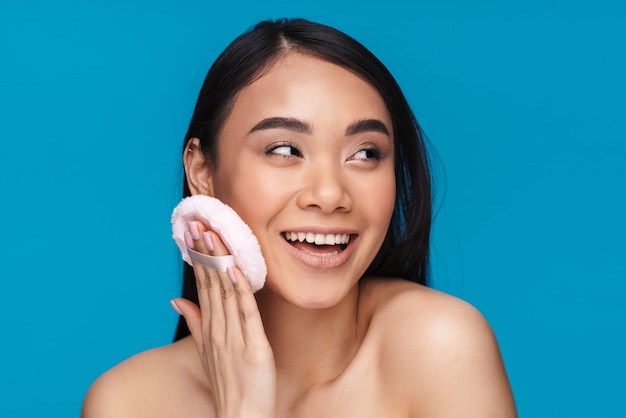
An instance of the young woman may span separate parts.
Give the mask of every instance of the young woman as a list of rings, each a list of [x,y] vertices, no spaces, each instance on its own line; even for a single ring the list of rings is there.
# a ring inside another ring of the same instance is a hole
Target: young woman
[[[427,157],[421,131],[400,89],[383,64],[355,40],[331,28],[302,20],[263,22],[234,41],[213,64],[203,85],[183,148],[184,195],[203,194],[216,197],[233,208],[257,236],[268,270],[265,286],[254,295],[240,269],[217,272],[198,264],[185,268],[183,296],[172,303],[181,316],[174,344],[139,354],[105,373],[91,386],[83,406],[83,417],[515,417],[515,405],[496,341],[486,320],[469,304],[426,287],[431,216],[431,188]],[[219,235],[199,222],[190,222],[187,243],[202,253],[218,256],[229,253]]]

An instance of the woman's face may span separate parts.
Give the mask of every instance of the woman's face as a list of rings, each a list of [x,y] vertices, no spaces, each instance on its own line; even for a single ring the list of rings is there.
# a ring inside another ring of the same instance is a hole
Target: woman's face
[[[267,289],[293,304],[306,308],[321,308],[333,306],[345,297],[358,281],[378,252],[389,226],[395,199],[394,148],[391,118],[379,93],[372,86],[344,68],[308,55],[290,53],[275,63],[259,78],[240,92],[218,138],[219,165],[213,173],[211,180],[215,196],[235,209],[257,236],[268,266]]]

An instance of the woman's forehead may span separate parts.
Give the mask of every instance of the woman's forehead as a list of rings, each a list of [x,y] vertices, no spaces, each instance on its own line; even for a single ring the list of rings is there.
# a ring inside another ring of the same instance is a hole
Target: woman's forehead
[[[228,119],[235,118],[241,123],[244,119],[250,119],[250,123],[257,123],[263,119],[271,117],[291,117],[307,121],[315,125],[315,121],[345,118],[348,124],[361,119],[378,119],[391,130],[391,119],[384,101],[376,88],[348,69],[317,57],[299,53],[289,53],[275,61],[257,78],[240,91],[234,102]]]

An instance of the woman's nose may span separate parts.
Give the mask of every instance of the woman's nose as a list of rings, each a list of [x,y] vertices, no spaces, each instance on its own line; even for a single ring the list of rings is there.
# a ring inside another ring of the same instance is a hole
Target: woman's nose
[[[318,164],[309,168],[305,175],[304,184],[297,200],[298,206],[303,209],[317,208],[324,213],[332,213],[336,211],[344,212],[351,211],[353,202],[349,188],[349,182],[345,174],[342,174],[341,169],[331,164]]]

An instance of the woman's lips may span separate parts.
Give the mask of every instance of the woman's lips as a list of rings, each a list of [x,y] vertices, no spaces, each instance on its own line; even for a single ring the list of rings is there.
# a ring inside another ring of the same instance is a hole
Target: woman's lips
[[[299,240],[294,233],[284,233],[283,238],[289,252],[299,262],[315,269],[329,269],[338,267],[345,263],[352,253],[358,235],[354,234],[317,234],[307,233],[308,237],[302,238],[302,232]]]

